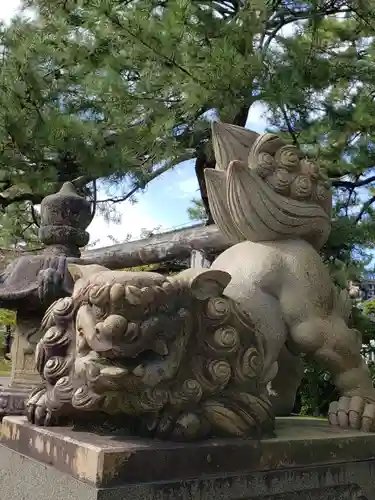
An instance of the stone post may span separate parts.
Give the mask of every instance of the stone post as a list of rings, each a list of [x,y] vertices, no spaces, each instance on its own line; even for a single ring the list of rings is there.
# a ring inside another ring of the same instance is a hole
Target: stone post
[[[72,288],[72,281],[67,269],[67,258],[71,257],[80,258],[80,249],[89,242],[89,234],[85,231],[92,219],[90,203],[77,194],[73,184],[66,182],[58,193],[46,197],[41,203],[41,223],[39,231],[40,240],[45,246],[44,251],[37,255],[21,256],[9,265],[0,276],[0,307],[17,311],[16,329],[12,349],[12,372],[9,387],[0,391],[0,415],[20,413],[24,408],[23,401],[30,390],[41,382],[40,377],[35,368],[34,354],[36,345],[41,336],[40,325],[46,309],[58,298],[70,295]]]

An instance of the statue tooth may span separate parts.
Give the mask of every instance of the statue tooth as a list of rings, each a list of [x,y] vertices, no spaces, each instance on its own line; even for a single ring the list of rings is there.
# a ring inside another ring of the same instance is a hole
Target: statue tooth
[[[101,369],[100,371],[100,375],[112,378],[121,377],[127,374],[128,372],[127,368],[123,367],[115,366],[108,366]]]
[[[164,356],[168,355],[169,351],[167,345],[164,340],[157,339],[152,346],[151,349],[158,354],[162,356]]]
[[[172,282],[168,280],[162,284],[162,288],[165,292],[165,293],[169,294],[174,292],[175,290],[175,288]]]
[[[110,298],[112,302],[117,302],[122,299],[123,299],[125,292],[125,288],[122,284],[116,283],[111,287],[110,292]]]
[[[141,287],[142,299],[146,301],[145,302],[149,303],[153,301],[155,297],[155,295],[153,289],[150,287],[143,287],[142,289]]]
[[[145,369],[144,366],[140,365],[138,365],[133,371],[133,375],[135,375],[137,377],[143,377],[145,373]]]

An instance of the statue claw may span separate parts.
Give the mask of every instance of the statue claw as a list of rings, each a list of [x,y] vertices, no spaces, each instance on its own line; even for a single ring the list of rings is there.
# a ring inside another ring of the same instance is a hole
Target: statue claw
[[[27,404],[26,409],[26,414],[27,418],[30,423],[34,423],[35,408],[34,405]]]
[[[28,420],[31,423],[40,426],[47,426],[51,425],[52,417],[51,411],[47,408],[46,403],[46,389],[42,388],[38,388],[38,389],[34,391],[27,402],[26,407],[26,412]]]
[[[38,404],[35,409],[34,417],[35,423],[36,425],[43,426],[44,424],[47,412],[47,411],[46,407],[42,404]]]
[[[64,277],[66,265],[66,257],[59,257],[55,266],[48,267],[40,271],[38,275],[38,295],[41,302],[52,300],[57,296],[62,284]]]
[[[364,432],[373,432],[375,429],[375,403],[361,396],[343,396],[338,401],[332,402],[329,408],[329,415],[328,415],[330,424],[342,428],[349,428],[361,430]]]

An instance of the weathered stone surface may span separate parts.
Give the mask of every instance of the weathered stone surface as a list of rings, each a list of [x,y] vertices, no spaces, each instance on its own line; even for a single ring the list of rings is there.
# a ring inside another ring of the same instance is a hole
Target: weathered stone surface
[[[265,368],[268,372],[274,410],[278,415],[291,413],[294,404],[295,396],[303,374],[302,353],[306,354],[331,373],[333,381],[340,395],[339,400],[331,403],[329,414],[330,422],[334,425],[360,427],[364,430],[375,430],[375,392],[369,370],[361,355],[361,333],[347,326],[352,307],[348,290],[335,290],[331,277],[318,252],[326,242],[331,229],[331,196],[330,185],[318,159],[308,157],[294,145],[286,143],[274,134],[258,135],[241,127],[213,122],[213,142],[217,168],[205,171],[208,197],[213,218],[220,229],[234,245],[218,256],[210,268],[227,272],[233,277],[224,292],[225,296],[242,306],[258,327],[269,349]]]
[[[227,500],[231,499],[284,500],[294,499],[315,500],[372,500],[375,496],[375,485],[372,478],[375,472],[375,435],[352,430],[334,429],[323,421],[289,418],[277,420],[277,438],[262,440],[222,440],[188,444],[168,443],[137,439],[128,439],[118,436],[100,436],[63,428],[46,429],[30,426],[23,417],[7,417],[3,420],[0,453],[0,490],[8,493],[1,500],[24,498],[14,496],[18,486],[12,476],[19,477],[22,469],[22,487],[33,484],[34,490],[27,489],[27,500],[59,500],[75,498],[69,491],[76,493],[82,489],[80,498],[110,500],[146,499]],[[51,466],[44,470],[38,463]]]

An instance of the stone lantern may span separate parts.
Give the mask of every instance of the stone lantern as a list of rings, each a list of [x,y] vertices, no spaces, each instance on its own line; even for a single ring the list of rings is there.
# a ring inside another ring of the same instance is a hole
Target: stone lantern
[[[67,268],[68,258],[80,258],[80,248],[88,244],[89,236],[86,230],[92,219],[91,203],[79,195],[72,183],[65,183],[58,193],[45,197],[41,204],[41,223],[39,231],[40,240],[46,248],[39,254],[21,256],[8,265],[0,277],[0,307],[16,311],[17,315],[15,336],[12,348],[12,372],[9,386],[0,390],[0,417],[5,414],[19,413],[23,411],[25,398],[32,388],[41,382],[40,377],[35,368],[34,354],[36,345],[40,338],[40,324],[46,309],[57,299],[71,294],[73,283]]]

